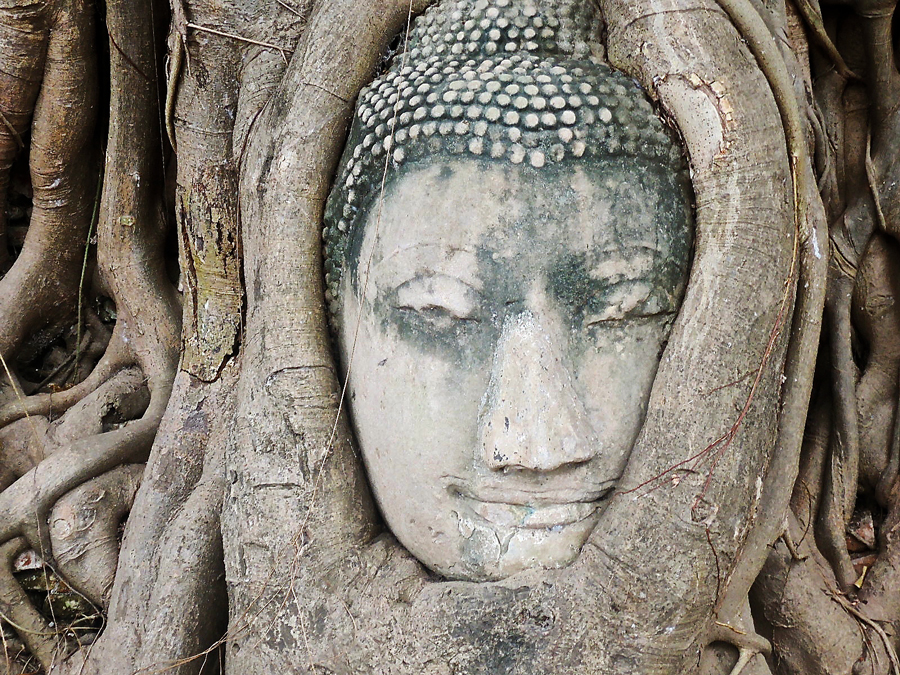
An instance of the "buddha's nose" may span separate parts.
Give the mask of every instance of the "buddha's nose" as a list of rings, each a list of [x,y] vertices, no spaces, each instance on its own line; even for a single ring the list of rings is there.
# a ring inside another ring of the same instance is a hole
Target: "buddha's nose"
[[[531,311],[524,311],[505,320],[494,354],[491,377],[479,420],[480,441],[485,463],[492,470],[514,469],[547,472],[569,465],[585,463],[598,453],[598,441],[589,422],[586,411],[575,391],[571,374],[565,366],[559,350]]]

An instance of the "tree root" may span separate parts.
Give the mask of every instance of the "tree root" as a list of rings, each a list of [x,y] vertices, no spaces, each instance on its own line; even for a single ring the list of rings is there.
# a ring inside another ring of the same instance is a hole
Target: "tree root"
[[[861,612],[841,594],[836,593],[831,596],[845,611],[856,619],[862,625],[866,628],[873,631],[877,635],[881,642],[889,660],[890,669],[889,671],[890,675],[900,675],[900,662],[895,649],[891,640],[880,625]],[[855,665],[853,671],[854,675],[863,670]]]
[[[840,53],[828,34],[825,28],[821,9],[818,3],[810,0],[797,0],[796,5],[810,31],[813,40],[818,44],[831,60],[837,72],[843,80],[858,79],[857,75],[850,71]]]
[[[80,401],[111,377],[116,372],[132,363],[134,358],[123,339],[123,327],[117,323],[105,354],[87,378],[70,388],[58,393],[36,394],[23,399],[10,402],[0,408],[0,428],[25,417],[59,415]]]
[[[51,424],[48,436],[47,456],[53,454],[57,447],[64,447],[81,439],[97,435],[127,421],[141,418],[149,403],[149,396],[143,375],[139,368],[133,366],[120,371],[70,409],[67,414]]]
[[[872,238],[861,265],[854,294],[854,323],[869,350],[866,366],[857,390],[858,414],[860,433],[860,487],[875,494],[878,503],[884,508],[888,507],[889,494],[900,471],[900,418],[896,417],[900,370],[900,335],[896,330],[900,317],[900,311],[893,300],[900,291],[900,281],[896,272],[900,259],[900,250],[886,234],[876,233]]]
[[[829,289],[828,312],[830,330],[833,382],[834,389],[832,398],[835,417],[830,446],[830,461],[826,464],[825,485],[817,525],[817,540],[822,551],[831,563],[842,590],[849,592],[857,578],[845,545],[845,532],[855,504],[859,469],[859,440],[856,396],[857,372],[852,356],[850,312],[855,268],[852,277],[843,274],[833,279]],[[858,261],[852,261],[854,268]]]
[[[867,616],[889,627],[895,646],[900,638],[900,594],[896,593],[900,585],[900,482],[894,488],[890,497],[888,514],[881,526],[879,537],[880,551],[877,559],[868,571],[858,594],[858,607],[865,610]]]
[[[762,654],[766,655],[771,654],[772,650],[771,642],[759,635],[751,629],[745,631],[732,626],[717,622],[716,623],[710,635],[711,640],[726,642],[733,645],[738,648],[741,653],[748,652],[752,655],[755,654]]]
[[[839,590],[830,565],[812,545],[811,538],[805,538],[797,545],[803,561],[797,561],[782,542],[775,545],[752,591],[752,601],[761,608],[763,616],[772,628],[772,643],[786,672],[814,672],[826,675],[846,675],[854,671],[858,661],[863,661],[867,670],[889,654],[884,647],[875,649],[858,629],[858,617],[852,616],[837,598],[847,602]],[[789,524],[792,538],[797,541],[802,530],[792,516]]]
[[[2,467],[7,475],[0,484],[0,488],[4,490],[15,481],[37,465],[46,456],[48,443],[47,439],[51,422],[45,417],[40,416],[18,421],[0,429],[0,444],[2,444]]]
[[[68,637],[56,630],[46,620],[32,605],[26,594],[12,574],[12,563],[16,556],[27,548],[27,544],[23,538],[16,538],[0,545],[0,616],[15,629],[22,641],[44,668],[48,670],[63,659],[63,658],[78,645]]]
[[[99,607],[106,609],[108,605],[119,553],[118,529],[124,516],[130,511],[145,465],[126,465],[117,468],[69,492],[59,500],[53,508],[49,525],[53,553],[60,572],[70,584]]]
[[[865,449],[854,438],[853,430],[871,402],[854,382],[849,296],[854,277],[838,278],[840,289],[832,288],[829,309],[834,371],[832,405],[840,409],[829,464],[824,436],[814,439],[799,484],[794,485],[808,402],[825,292],[823,261],[827,259],[828,239],[821,214],[803,211],[815,205],[815,188],[803,149],[805,138],[802,110],[790,107],[795,98],[781,65],[765,49],[772,35],[761,35],[752,1],[720,0],[748,41],[769,78],[780,109],[791,153],[797,211],[799,276],[792,338],[787,361],[777,447],[764,485],[758,524],[745,541],[746,555],[737,562],[720,609],[726,623],[738,613],[737,603],[746,601],[746,588],[764,562],[759,595],[776,634],[773,639],[789,670],[845,674],[867,647],[852,630],[857,620],[876,633],[879,653],[887,653],[894,672],[899,668],[889,643],[891,637],[877,621],[897,621],[900,609],[894,599],[900,567],[900,545],[895,541],[900,463],[900,411],[896,404],[897,365],[887,364],[893,380],[894,440],[878,478],[877,498],[892,509],[884,526],[881,556],[867,577],[859,596],[871,600],[862,610],[836,592],[832,569],[845,589],[850,581],[843,529],[857,491],[857,473],[866,471]],[[109,353],[84,382],[57,395],[39,394],[0,407],[0,427],[26,417],[41,428],[36,436],[60,432],[66,444],[0,494],[0,541],[14,537],[0,548],[0,553],[22,545],[21,534],[50,557],[50,545],[65,574],[95,597],[104,597],[108,583],[95,583],[94,573],[77,567],[95,552],[89,550],[71,562],[57,528],[66,509],[80,510],[92,492],[109,480],[108,488],[122,488],[122,481],[131,481],[138,470],[132,466],[102,473],[120,462],[145,457],[163,409],[178,358],[176,300],[163,270],[160,245],[164,225],[154,212],[148,195],[129,186],[130,175],[140,175],[145,184],[158,179],[157,149],[127,142],[128,130],[148,120],[146,110],[133,116],[124,111],[123,100],[114,100],[110,141],[111,176],[104,192],[104,210],[100,231],[100,260],[121,311],[116,330],[125,335],[126,327],[135,347],[133,357],[147,376],[151,403],[141,419],[109,432],[92,427],[113,374],[132,361],[124,354]],[[873,98],[873,145],[876,149],[870,179],[876,199],[897,176],[889,171],[896,152],[896,103],[899,99],[891,41],[886,10],[894,8],[893,0],[857,0],[852,3],[866,18],[867,41],[881,46],[869,55]],[[214,557],[219,555],[214,531],[223,478],[218,465],[197,485],[195,475],[180,477],[195,488],[189,498],[172,499],[178,506],[165,541],[178,543],[205,537],[196,548]],[[5,354],[4,339],[13,348],[54,321],[52,301],[29,294],[34,280],[58,262],[47,245],[37,253],[22,252],[23,270],[31,255],[35,258],[26,282],[17,270],[0,284],[0,297],[10,289],[17,303],[32,301],[28,320],[12,326],[11,314],[0,305],[0,353]],[[262,353],[260,346],[260,312],[278,305],[278,299],[256,297],[248,304],[255,313],[248,321],[249,354],[259,359],[242,376],[246,398],[263,389],[256,375],[301,370],[325,352],[320,344],[304,345],[306,361],[297,366],[292,355]],[[183,4],[176,0],[174,41],[165,108],[165,128],[175,146],[174,114],[183,62],[188,56],[186,37],[189,25]],[[78,265],[84,242],[68,230],[48,226],[57,223],[49,213],[51,179],[36,170],[38,192],[32,242],[45,227],[61,250],[78,252]],[[22,111],[6,109],[6,100],[26,100],[28,95],[6,98],[4,76],[0,74],[0,151],[0,189],[5,194],[3,168],[6,148],[22,148],[24,131]],[[731,675],[752,669],[769,643],[761,637],[718,624],[722,631],[712,636],[738,646],[738,658]],[[799,4],[817,40],[828,53],[844,83],[855,77],[825,30],[821,11],[814,1],[800,0]],[[831,560],[830,570],[810,537],[804,537],[795,521],[783,526],[782,517],[792,489],[794,505],[805,500],[802,519],[806,526],[819,512],[823,525],[819,536]],[[165,564],[186,565],[186,560],[163,560],[154,598],[142,607],[172,607],[160,596],[178,585],[179,598],[197,592],[197,579],[169,585]],[[104,533],[88,531],[81,533],[102,548],[102,567],[107,571],[114,556],[114,542],[109,529],[118,516],[107,516]],[[173,648],[164,635],[155,637],[162,649],[184,649],[199,628],[187,625],[193,618],[180,614],[178,644]],[[272,260],[263,236],[247,240],[253,257],[247,268],[257,271]],[[133,87],[122,73],[130,70],[120,62],[123,55],[113,49],[114,92]],[[898,210],[887,194],[880,227],[896,236],[900,229],[892,217]],[[267,224],[278,220],[278,207],[267,204],[258,208],[253,221]],[[853,220],[869,207],[861,201],[829,212]],[[849,648],[830,646],[815,624],[828,625]],[[112,32],[119,45],[131,45],[114,26],[124,9],[110,7]],[[325,400],[333,394],[330,374],[312,388]],[[849,230],[850,248],[864,246],[869,235]],[[299,425],[316,435],[324,426],[315,424],[316,411],[301,411],[313,424]],[[22,442],[20,466],[34,460],[35,450]],[[42,123],[58,111],[49,100],[41,102]],[[156,464],[154,491],[164,485],[164,461]],[[822,416],[812,419],[815,435],[827,426],[827,405]],[[869,367],[884,365],[875,354],[878,340],[868,340],[872,351]],[[68,410],[73,414],[56,424],[42,418]],[[45,658],[52,658],[60,643],[55,637],[45,648]],[[149,549],[134,545],[131,572],[139,565],[140,552]],[[129,591],[121,590],[120,618],[124,616]],[[45,516],[51,506],[54,519],[47,538]],[[310,222],[315,222],[315,204],[301,213]],[[321,189],[321,176],[310,177],[311,192]],[[766,546],[778,538],[783,533],[768,561]],[[347,483],[345,474],[327,477],[342,486]],[[823,495],[819,488],[825,473],[831,483]],[[305,247],[303,259],[315,258],[313,245]],[[127,508],[124,495],[113,511],[117,514]],[[0,220],[0,268],[5,248]],[[228,159],[228,140],[224,140],[219,156]],[[138,71],[154,73],[153,64],[142,64]],[[68,259],[58,267],[67,271],[76,264]],[[847,227],[868,223],[861,221],[834,223]],[[825,157],[830,177],[835,158]],[[836,253],[843,256],[848,249],[842,241]],[[328,94],[338,96],[318,82],[312,83]],[[40,161],[43,148],[37,144],[35,157]],[[325,404],[322,418],[334,412]],[[341,441],[346,442],[346,427],[341,426]],[[773,609],[775,597],[786,605]],[[302,275],[316,266],[303,264]],[[77,519],[77,514],[65,517],[65,523]],[[849,265],[855,269],[859,262],[858,255]],[[182,157],[192,151],[186,142]],[[59,45],[50,35],[51,50]],[[322,335],[318,334],[305,340],[312,343]],[[820,150],[829,146],[819,137]],[[47,42],[38,30],[37,41]],[[266,329],[279,323],[266,321]],[[28,63],[41,61],[36,55]],[[342,443],[339,452],[350,446]]]
[[[83,438],[99,434],[116,424],[141,416],[147,406],[147,394],[141,373],[136,369],[125,369],[93,391],[58,420],[52,423],[44,416],[29,417],[0,428],[0,440],[2,444],[2,468],[11,475],[0,480],[0,489],[6,488],[58,449]]]
[[[102,431],[110,425],[110,411],[125,418],[140,414],[147,405],[133,395],[144,387],[144,379],[138,369],[125,369],[96,389],[69,410],[57,423],[46,426],[44,453],[50,455],[0,494],[0,520],[3,524],[0,541],[15,531],[22,533],[48,564],[55,564],[66,579],[98,605],[106,604],[118,557],[117,528],[122,517],[130,507],[143,466],[113,468],[123,462],[139,462],[146,458],[168,398],[166,388],[155,389],[143,418],[111,431]],[[47,528],[46,514],[53,507],[52,527]],[[70,645],[61,643],[56,648],[58,653],[70,651]],[[30,420],[20,420],[26,424],[25,433],[34,430]],[[0,595],[0,603],[16,596]]]
[[[0,494],[0,541],[21,541],[34,548],[45,563],[58,568],[61,573],[96,603],[102,605],[107,598],[118,558],[117,528],[133,497],[142,467],[116,467],[121,464],[145,461],[168,398],[168,391],[158,389],[151,397],[150,405],[142,418],[117,429],[79,439],[50,455]],[[108,405],[104,389],[115,389],[119,381],[128,378],[118,377],[109,381],[79,404],[90,414],[79,415],[77,408],[69,411],[69,416],[75,413],[75,427],[80,430],[92,427],[84,418],[94,417],[93,425],[101,424]],[[73,649],[66,638],[52,633],[44,638],[55,641],[52,650],[45,644],[37,645],[41,652],[35,654],[47,669],[54,660]],[[18,607],[15,597],[25,597],[18,584],[8,587],[0,586],[0,604],[11,603]],[[16,611],[35,620],[36,611],[29,606]],[[48,528],[48,513],[55,513]],[[91,529],[83,527],[87,517]],[[54,560],[57,550],[61,560]]]
[[[811,406],[802,450],[800,467],[791,498],[790,509],[803,529],[802,540],[812,525],[818,511],[826,457],[831,430],[831,402],[827,392],[818,391]]]
[[[729,675],[741,675],[754,656],[758,655],[760,652],[750,648],[741,648],[739,651],[739,658]]]
[[[122,549],[106,629],[86,655],[83,675],[105,675],[112,672],[133,672],[145,668],[149,674],[169,665],[172,673],[198,673],[202,658],[187,662],[191,656],[201,653],[221,638],[227,625],[226,596],[223,577],[219,516],[224,489],[223,445],[233,413],[232,390],[238,369],[227,366],[220,380],[206,384],[183,372],[177,376],[166,418],[161,422],[157,442],[167,452],[151,455],[133,510]],[[81,673],[80,657],[72,657],[69,673]],[[183,565],[190,567],[190,574],[183,573]],[[183,612],[185,606],[193,607],[193,612]],[[171,470],[176,460],[178,471]]]
[[[140,463],[145,462],[168,398],[168,391],[154,392],[149,407],[143,418],[129,423],[118,429],[80,440],[50,456],[0,494],[0,541],[7,541],[18,536],[25,536],[31,546],[47,561],[52,561],[52,548],[47,527],[47,518],[51,508],[65,493],[123,463]]]
[[[90,3],[62,2],[47,20],[50,25],[46,46],[45,74],[34,112],[30,158],[33,211],[24,247],[12,267],[0,282],[0,354],[9,359],[26,337],[35,331],[59,323],[61,318],[73,315],[94,197],[95,171],[89,169],[95,116],[96,78],[93,44],[93,7]],[[44,45],[30,44],[32,58],[43,51]],[[5,99],[6,91],[1,91],[0,99]],[[29,91],[22,100],[32,98]]]
[[[856,0],[850,4],[859,15],[865,40],[866,78],[871,106],[870,123],[871,133],[847,138],[843,148],[850,166],[845,171],[857,177],[857,188],[868,187],[871,192],[835,183],[830,204],[835,211],[842,202],[846,203],[832,230],[832,255],[828,302],[833,388],[832,402],[836,413],[822,501],[817,522],[817,540],[831,563],[841,586],[845,591],[852,591],[856,576],[844,543],[846,526],[852,514],[860,476],[871,486],[874,459],[878,464],[877,454],[896,455],[900,464],[900,448],[894,453],[895,443],[887,444],[872,436],[872,405],[896,407],[896,392],[889,403],[882,402],[885,388],[892,389],[897,379],[894,336],[884,337],[892,331],[873,331],[879,321],[873,316],[862,315],[863,330],[869,329],[871,353],[866,374],[859,384],[852,349],[851,303],[855,285],[859,293],[858,269],[865,264],[870,254],[864,255],[876,229],[890,231],[898,214],[896,180],[886,180],[897,168],[895,140],[900,129],[900,116],[895,106],[900,90],[900,78],[893,60],[890,17],[896,4],[896,0]],[[883,503],[887,486],[893,482],[895,473],[886,474],[882,471],[876,493]],[[868,432],[866,447],[860,448],[860,424]],[[888,385],[872,386],[882,374],[887,374]],[[882,285],[889,281],[883,273],[877,283]],[[878,162],[872,159],[871,150],[874,146]],[[888,208],[882,208],[882,200],[889,202]],[[866,177],[867,181],[859,183],[858,177]]]
[[[730,623],[715,621],[708,632],[706,639],[709,643],[701,659],[701,675],[726,675],[739,675],[750,663],[755,655],[769,655],[773,652],[771,643],[755,631],[748,601],[745,596],[744,601]],[[751,675],[772,674],[758,662],[751,671]],[[734,650],[724,648],[725,644],[733,646]],[[718,653],[706,654],[711,648]],[[733,651],[737,651],[737,661],[734,660]]]
[[[25,4],[14,3],[12,7],[5,5],[0,9],[0,40],[3,68],[0,74],[0,276],[10,267],[7,240],[6,207],[11,170],[16,156],[26,147],[23,139],[28,133],[32,115],[43,77],[46,53],[47,33],[43,12]]]
[[[173,150],[177,153],[177,143],[174,122],[175,107],[184,61],[188,61],[188,68],[190,68],[190,57],[187,46],[187,30],[188,22],[184,5],[182,0],[174,0],[171,4],[172,18],[172,23],[169,41],[169,54],[167,66],[167,74],[165,108],[164,114],[166,133]]]
[[[167,224],[160,207],[157,189],[163,178],[163,149],[160,143],[161,126],[157,106],[155,54],[158,48],[153,36],[164,34],[161,22],[166,13],[154,10],[153,3],[118,4],[107,6],[107,26],[110,42],[110,124],[107,142],[107,171],[101,200],[97,252],[100,271],[116,302],[117,326],[123,326],[125,337],[145,377],[151,400],[141,419],[93,437],[89,448],[80,440],[70,448],[51,457],[36,468],[31,484],[52,486],[38,494],[43,498],[34,508],[43,509],[62,494],[120,464],[145,462],[171,393],[181,348],[178,298],[166,270],[164,251]],[[71,661],[77,673],[84,654]],[[64,453],[75,466],[66,471]],[[120,671],[101,666],[102,673]],[[94,589],[105,594],[105,584]],[[0,496],[0,510],[2,514],[4,494]],[[51,471],[41,472],[46,464]]]
[[[772,37],[752,3],[744,0],[717,0],[752,50],[771,87],[781,117],[790,158],[793,182],[795,228],[798,241],[794,260],[799,263],[796,278],[786,279],[786,284],[794,285],[796,300],[790,343],[786,359],[777,442],[769,466],[759,509],[760,521],[754,524],[744,544],[743,554],[736,564],[719,605],[718,615],[727,621],[732,619],[746,600],[747,592],[765,562],[767,546],[784,531],[783,522],[798,472],[805,425],[810,400],[826,290],[828,227],[817,191],[813,168],[807,147],[806,128],[787,65],[772,41]]]
[[[793,560],[799,562],[803,562],[808,558],[808,554],[800,551],[797,543],[793,538],[788,520],[786,517],[784,524],[784,530],[781,536],[781,538],[788,550]]]

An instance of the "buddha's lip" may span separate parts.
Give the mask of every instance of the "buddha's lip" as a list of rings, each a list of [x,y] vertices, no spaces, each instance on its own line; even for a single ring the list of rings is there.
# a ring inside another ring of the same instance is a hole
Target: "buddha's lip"
[[[475,491],[456,488],[455,492],[469,510],[482,519],[496,525],[513,528],[534,529],[554,529],[580,522],[595,514],[604,498],[611,490],[611,486],[605,489],[589,491],[568,489],[544,490],[513,490],[505,488],[480,489]]]
[[[506,485],[490,485],[468,486],[452,485],[451,490],[460,496],[477,502],[505,504],[515,506],[541,507],[567,504],[596,502],[604,498],[614,487],[616,481],[607,481],[590,489],[578,488],[548,488],[544,486],[536,486],[532,488],[515,487]]]
[[[600,505],[600,501],[582,502],[548,503],[539,505],[531,504],[519,504],[504,502],[493,502],[464,498],[469,510],[482,519],[494,525],[508,528],[542,530],[557,530],[569,525],[581,522],[590,517],[597,511]]]

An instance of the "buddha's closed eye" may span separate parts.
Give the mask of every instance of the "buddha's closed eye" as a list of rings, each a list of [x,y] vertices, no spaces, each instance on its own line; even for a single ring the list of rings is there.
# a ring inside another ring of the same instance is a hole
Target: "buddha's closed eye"
[[[479,293],[469,285],[457,278],[443,274],[426,274],[411,279],[398,286],[395,292],[395,308],[402,311],[414,312],[422,318],[437,325],[454,321],[472,321],[480,319],[481,298]]]
[[[665,292],[645,279],[620,281],[605,288],[604,292],[589,300],[580,310],[582,327],[594,328],[626,321],[640,320],[663,315],[674,315],[675,311],[674,303]]]

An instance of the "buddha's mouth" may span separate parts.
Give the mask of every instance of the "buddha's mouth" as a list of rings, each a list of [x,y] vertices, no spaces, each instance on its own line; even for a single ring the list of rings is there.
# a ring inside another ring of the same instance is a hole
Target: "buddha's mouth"
[[[599,509],[599,502],[558,504],[537,506],[533,505],[521,505],[470,500],[468,506],[476,515],[489,522],[503,527],[540,530],[548,530],[560,529],[591,517]]]
[[[457,495],[467,510],[479,518],[495,526],[507,528],[557,531],[595,516],[605,502],[604,498],[609,491],[579,495],[575,498],[560,499],[561,495],[557,496],[545,494],[502,495],[478,496],[457,491]]]

